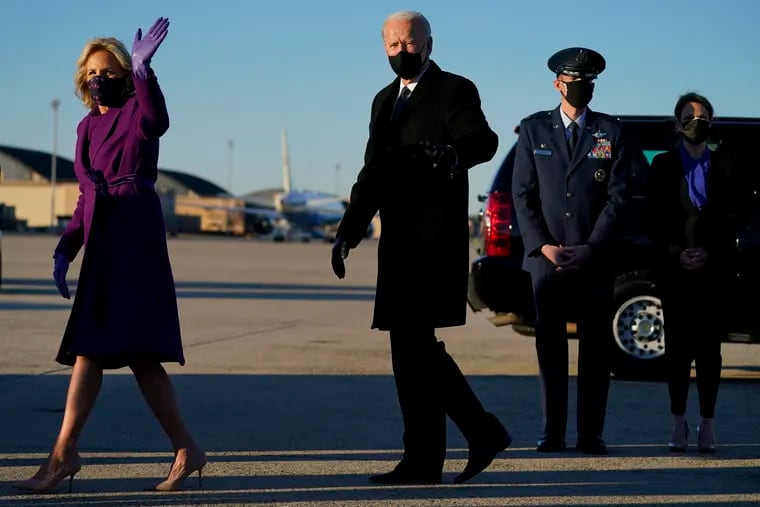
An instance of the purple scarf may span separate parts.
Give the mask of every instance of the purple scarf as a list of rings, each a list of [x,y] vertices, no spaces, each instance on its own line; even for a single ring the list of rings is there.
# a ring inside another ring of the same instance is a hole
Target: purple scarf
[[[693,159],[682,144],[679,148],[679,152],[685,176],[687,181],[689,196],[691,201],[697,209],[701,209],[707,200],[706,185],[706,180],[710,167],[711,150],[707,147],[699,159]]]

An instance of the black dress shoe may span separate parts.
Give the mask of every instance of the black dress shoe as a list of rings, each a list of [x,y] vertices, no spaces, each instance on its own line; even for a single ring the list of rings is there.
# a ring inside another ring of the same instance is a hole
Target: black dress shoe
[[[469,448],[468,462],[463,472],[456,476],[453,482],[457,484],[464,482],[470,479],[481,472],[489,466],[498,453],[504,451],[512,442],[512,438],[509,433],[493,414],[488,413],[487,429],[477,439],[470,443]]]
[[[604,440],[597,436],[585,437],[579,438],[576,444],[576,449],[586,454],[597,455],[608,455],[608,450]]]
[[[564,439],[557,437],[547,435],[543,435],[537,442],[536,451],[541,452],[547,453],[560,452],[566,450],[566,443]]]
[[[442,481],[442,470],[432,471],[415,467],[402,460],[392,471],[386,473],[369,476],[370,481],[376,484],[389,485],[416,484],[440,484]]]

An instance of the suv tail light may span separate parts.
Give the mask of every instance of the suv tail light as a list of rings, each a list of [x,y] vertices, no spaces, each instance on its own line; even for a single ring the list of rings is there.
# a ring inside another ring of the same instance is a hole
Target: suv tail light
[[[482,222],[484,251],[486,256],[509,256],[511,252],[512,212],[513,205],[511,193],[495,191],[490,193],[487,200]]]

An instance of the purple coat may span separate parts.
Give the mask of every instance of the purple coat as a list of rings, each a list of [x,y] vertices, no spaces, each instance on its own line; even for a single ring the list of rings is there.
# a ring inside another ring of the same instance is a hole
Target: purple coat
[[[160,137],[168,130],[169,122],[165,101],[155,75],[145,80],[134,79],[136,93],[121,107],[111,107],[104,115],[94,108],[78,125],[74,169],[80,184],[80,194],[76,208],[55,250],[72,261],[83,246],[84,252],[73,306],[56,361],[72,366],[78,354],[100,360],[104,368],[120,368],[136,362],[184,362],[174,282],[168,254],[161,202],[155,188]]]

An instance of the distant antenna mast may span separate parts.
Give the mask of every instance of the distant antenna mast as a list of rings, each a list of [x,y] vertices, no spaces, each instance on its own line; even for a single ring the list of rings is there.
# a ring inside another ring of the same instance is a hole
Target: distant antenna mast
[[[283,181],[283,185],[284,193],[288,194],[291,190],[291,176],[289,163],[289,159],[287,137],[286,130],[282,128],[281,139],[281,151],[282,163]]]

